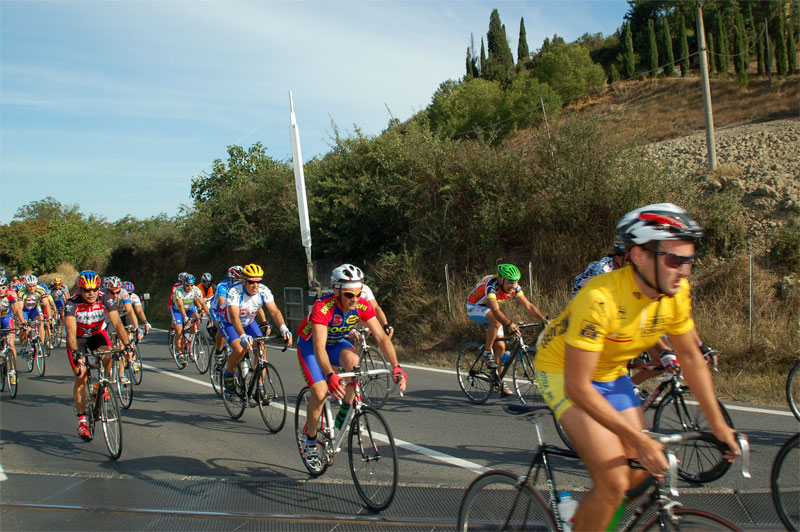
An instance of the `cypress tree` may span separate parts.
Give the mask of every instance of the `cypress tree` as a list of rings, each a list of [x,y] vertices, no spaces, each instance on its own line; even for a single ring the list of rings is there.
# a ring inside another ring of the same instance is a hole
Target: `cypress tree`
[[[776,68],[779,76],[785,77],[787,73],[787,58],[786,43],[784,37],[784,14],[781,9],[776,18],[777,20],[774,43]]]
[[[715,71],[719,72],[718,70],[715,49],[715,45],[712,32],[707,35],[707,54],[709,63],[708,68],[710,73]]]
[[[764,53],[765,55],[764,36],[764,23],[757,24],[758,29],[756,39],[757,68],[758,75],[762,75],[766,74],[765,64],[765,60]]]
[[[635,59],[632,36],[631,33],[630,24],[623,24],[623,52],[622,59],[623,73],[626,79],[631,79],[635,73]]]
[[[795,73],[797,68],[796,59],[796,48],[794,34],[791,25],[787,29],[787,36],[786,43],[787,41],[788,59],[788,72],[790,76]]]
[[[488,60],[487,71],[488,75],[488,79],[504,82],[508,81],[510,73],[513,69],[514,65],[512,53],[509,47],[505,31],[505,27],[501,23],[498,10],[495,9],[491,12],[489,30],[487,34]]]
[[[727,34],[722,18],[722,13],[717,13],[716,23],[718,46],[718,54],[717,71],[721,79],[727,79],[730,66],[730,61],[728,43]]]
[[[484,42],[482,37],[481,40],[480,64],[480,73],[481,77],[486,78],[488,77],[487,60]]]
[[[681,76],[686,76],[690,71],[688,37],[686,29],[685,20],[682,14],[680,15],[679,38],[679,52],[680,56],[679,63],[681,74]]]
[[[611,64],[610,68],[609,81],[612,84],[620,80],[620,74],[615,64]]]
[[[734,27],[734,65],[737,78],[741,84],[747,84],[747,72],[748,56],[746,44],[745,28],[743,18],[741,12],[736,12],[736,23]]]
[[[658,63],[658,49],[657,49],[653,19],[652,18],[648,20],[648,31],[649,53],[649,65],[650,77],[654,79],[657,75]]]
[[[518,46],[517,65],[518,69],[523,68],[530,58],[530,54],[526,36],[526,32],[524,24],[524,17],[520,20],[519,41]]]
[[[668,20],[665,15],[663,18],[664,25],[663,30],[663,41],[666,56],[665,59],[664,73],[666,77],[671,77],[675,74],[674,65],[674,56],[672,44],[672,40]]]

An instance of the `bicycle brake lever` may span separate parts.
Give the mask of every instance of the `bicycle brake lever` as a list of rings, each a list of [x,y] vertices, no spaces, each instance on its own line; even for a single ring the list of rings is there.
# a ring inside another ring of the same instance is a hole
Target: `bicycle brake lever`
[[[742,454],[741,453],[742,467],[742,476],[745,478],[751,478],[751,475],[749,471],[750,457],[749,442],[746,438],[739,434],[737,434],[737,438]]]

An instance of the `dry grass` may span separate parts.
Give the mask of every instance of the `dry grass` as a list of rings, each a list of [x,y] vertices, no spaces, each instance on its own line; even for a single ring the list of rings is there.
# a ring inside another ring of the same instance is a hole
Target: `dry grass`
[[[72,291],[78,272],[72,264],[68,262],[62,262],[57,268],[55,272],[43,274],[38,276],[40,283],[45,283],[50,284],[56,277],[60,277],[70,290]]]
[[[642,143],[655,142],[683,136],[705,129],[705,117],[701,85],[699,76],[685,79],[679,78],[618,82],[583,98],[568,108],[567,113],[580,113],[597,118],[603,129],[607,130],[611,141],[636,139]],[[711,80],[711,94],[715,127],[719,128],[734,124],[772,119],[798,116],[800,97],[798,75],[783,79],[774,78],[772,90],[767,80],[758,79],[745,86],[740,85],[735,81]]]

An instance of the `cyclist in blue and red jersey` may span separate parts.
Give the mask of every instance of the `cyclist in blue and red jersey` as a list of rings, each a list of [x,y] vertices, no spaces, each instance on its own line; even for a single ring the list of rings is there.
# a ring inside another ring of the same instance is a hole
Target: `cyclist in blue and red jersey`
[[[107,351],[111,349],[111,342],[106,329],[106,316],[115,329],[119,338],[128,350],[130,349],[129,338],[119,317],[116,302],[111,294],[100,295],[101,279],[94,271],[85,270],[78,275],[78,291],[68,299],[65,308],[65,326],[67,333],[66,343],[69,362],[75,376],[73,392],[78,419],[78,435],[86,441],[91,438],[85,413],[86,403],[86,395],[84,391],[87,381],[85,362],[80,356],[87,348],[96,351]],[[111,369],[111,355],[105,355],[102,360],[108,375]]]
[[[63,324],[64,312],[64,306],[66,301],[70,296],[69,290],[60,277],[56,277],[53,282],[51,291],[51,295],[54,300],[56,311],[60,316]]]
[[[14,332],[15,324],[14,317],[16,317],[18,326],[24,324],[25,322],[21,309],[21,303],[17,296],[16,291],[10,288],[8,279],[3,275],[0,279],[0,328],[8,330],[6,334],[8,344],[12,353],[12,357],[8,359],[10,364],[9,371],[9,379],[12,386],[16,384],[16,350],[14,340],[15,339]]]
[[[506,343],[496,339],[503,336],[505,326],[509,335],[520,336],[519,328],[500,310],[500,303],[512,299],[516,299],[523,305],[527,312],[542,322],[546,322],[547,318],[536,306],[527,299],[518,283],[521,276],[519,269],[512,264],[498,264],[497,269],[497,274],[485,276],[476,286],[467,298],[466,306],[467,316],[474,321],[483,324],[486,328],[486,336],[483,355],[487,367],[491,369],[497,368],[506,349]],[[513,394],[504,382],[501,389],[501,396],[505,397]]]
[[[345,399],[343,408],[347,409],[352,402],[354,392],[352,386],[346,387],[344,382],[334,371],[334,366],[342,366],[347,372],[360,362],[356,348],[346,338],[359,322],[364,322],[376,340],[381,350],[393,367],[392,373],[401,391],[405,391],[407,378],[398,361],[394,346],[377,319],[373,307],[361,296],[364,273],[358,268],[348,263],[334,269],[331,278],[333,293],[324,296],[315,302],[310,313],[298,327],[298,358],[303,375],[311,391],[307,413],[303,454],[308,463],[318,465],[319,459],[317,448],[317,429],[327,393],[338,399]]]

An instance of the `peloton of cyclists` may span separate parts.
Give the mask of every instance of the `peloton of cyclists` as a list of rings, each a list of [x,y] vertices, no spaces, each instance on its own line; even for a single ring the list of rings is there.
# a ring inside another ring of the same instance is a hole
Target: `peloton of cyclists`
[[[303,376],[311,391],[307,412],[303,453],[306,460],[312,464],[319,464],[317,445],[317,430],[325,398],[329,392],[335,399],[345,399],[342,409],[349,409],[354,393],[334,371],[334,367],[341,367],[350,372],[359,362],[357,350],[346,338],[359,322],[364,322],[376,340],[380,349],[393,367],[392,374],[402,392],[406,389],[407,376],[400,366],[392,343],[375,316],[373,308],[361,295],[363,284],[363,272],[353,265],[345,264],[334,269],[331,278],[333,292],[315,301],[311,311],[298,327],[298,358]]]

